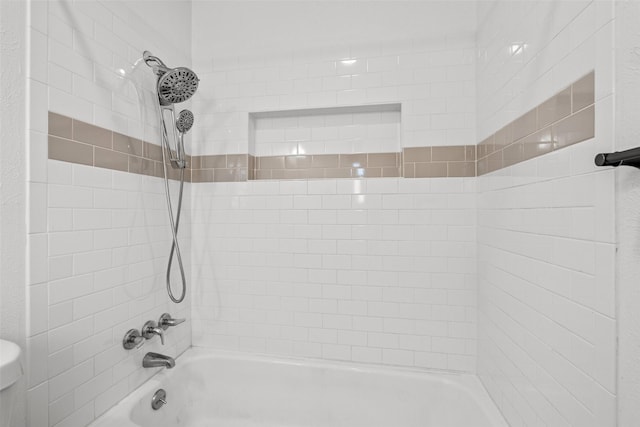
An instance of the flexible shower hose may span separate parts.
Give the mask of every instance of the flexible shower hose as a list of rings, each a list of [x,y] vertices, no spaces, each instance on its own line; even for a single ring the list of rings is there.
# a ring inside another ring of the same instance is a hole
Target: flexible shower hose
[[[184,135],[193,124],[193,114],[188,110],[181,111],[179,120],[175,121],[175,110],[174,105],[188,100],[197,91],[199,79],[193,71],[185,67],[169,68],[159,58],[154,56],[148,51],[144,51],[142,59],[147,65],[151,67],[158,78],[156,88],[157,101],[156,105],[161,127],[162,153],[166,197],[172,236],[172,243],[166,271],[166,286],[168,295],[173,303],[181,303],[186,295],[186,281],[183,263],[177,235],[180,221],[184,182],[184,170],[186,166],[184,156]],[[167,153],[171,156],[171,145],[169,141],[164,111],[171,112],[173,133],[176,138],[176,128],[181,132],[180,143],[176,140],[176,153],[178,157],[177,163],[180,169],[180,181],[179,198],[176,217],[174,221],[173,208],[171,200],[167,164]],[[174,253],[177,257],[182,284],[182,291],[180,296],[176,298],[173,293],[171,286],[171,272]]]
[[[166,156],[166,151],[169,147],[163,147],[162,151],[163,157],[163,161],[165,188],[170,223],[173,239],[167,266],[166,277],[166,286],[169,297],[174,303],[181,303],[184,299],[186,295],[186,281],[183,263],[177,235],[180,219],[184,181],[184,168],[180,168],[180,183],[178,204],[176,217],[174,222],[173,208],[170,195]],[[176,298],[173,293],[171,286],[170,276],[171,274],[172,262],[175,251],[178,262],[182,284],[182,291],[180,297]]]

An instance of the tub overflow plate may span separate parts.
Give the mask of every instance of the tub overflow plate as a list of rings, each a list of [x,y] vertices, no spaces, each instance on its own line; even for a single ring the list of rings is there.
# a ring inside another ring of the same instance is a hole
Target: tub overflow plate
[[[151,405],[154,410],[158,410],[159,409],[167,403],[166,400],[166,391],[163,389],[159,389],[153,394]]]

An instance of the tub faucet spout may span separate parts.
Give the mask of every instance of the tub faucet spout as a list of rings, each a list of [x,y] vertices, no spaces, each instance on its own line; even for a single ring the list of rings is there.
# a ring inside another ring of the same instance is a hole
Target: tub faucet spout
[[[148,352],[143,359],[143,367],[145,368],[164,367],[171,370],[175,365],[175,361],[172,357],[153,352]]]

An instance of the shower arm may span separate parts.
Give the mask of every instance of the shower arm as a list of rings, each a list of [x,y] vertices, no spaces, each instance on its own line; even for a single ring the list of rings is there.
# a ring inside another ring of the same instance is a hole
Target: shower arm
[[[153,55],[150,52],[146,51],[143,54],[143,59],[146,64],[151,67],[156,75],[161,75],[165,73],[170,70],[163,61],[159,58]]]

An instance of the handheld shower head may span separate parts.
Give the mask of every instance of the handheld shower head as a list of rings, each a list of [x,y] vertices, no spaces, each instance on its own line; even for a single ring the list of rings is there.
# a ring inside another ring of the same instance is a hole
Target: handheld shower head
[[[194,116],[192,112],[185,109],[180,112],[177,120],[176,121],[176,128],[180,133],[180,137],[179,142],[177,145],[177,149],[178,167],[182,168],[186,167],[185,156],[184,141],[184,137],[186,133],[190,130],[193,125],[194,121]]]
[[[176,122],[176,126],[179,132],[183,134],[188,132],[194,124],[194,117],[193,113],[189,110],[185,110],[180,111],[178,119]]]

